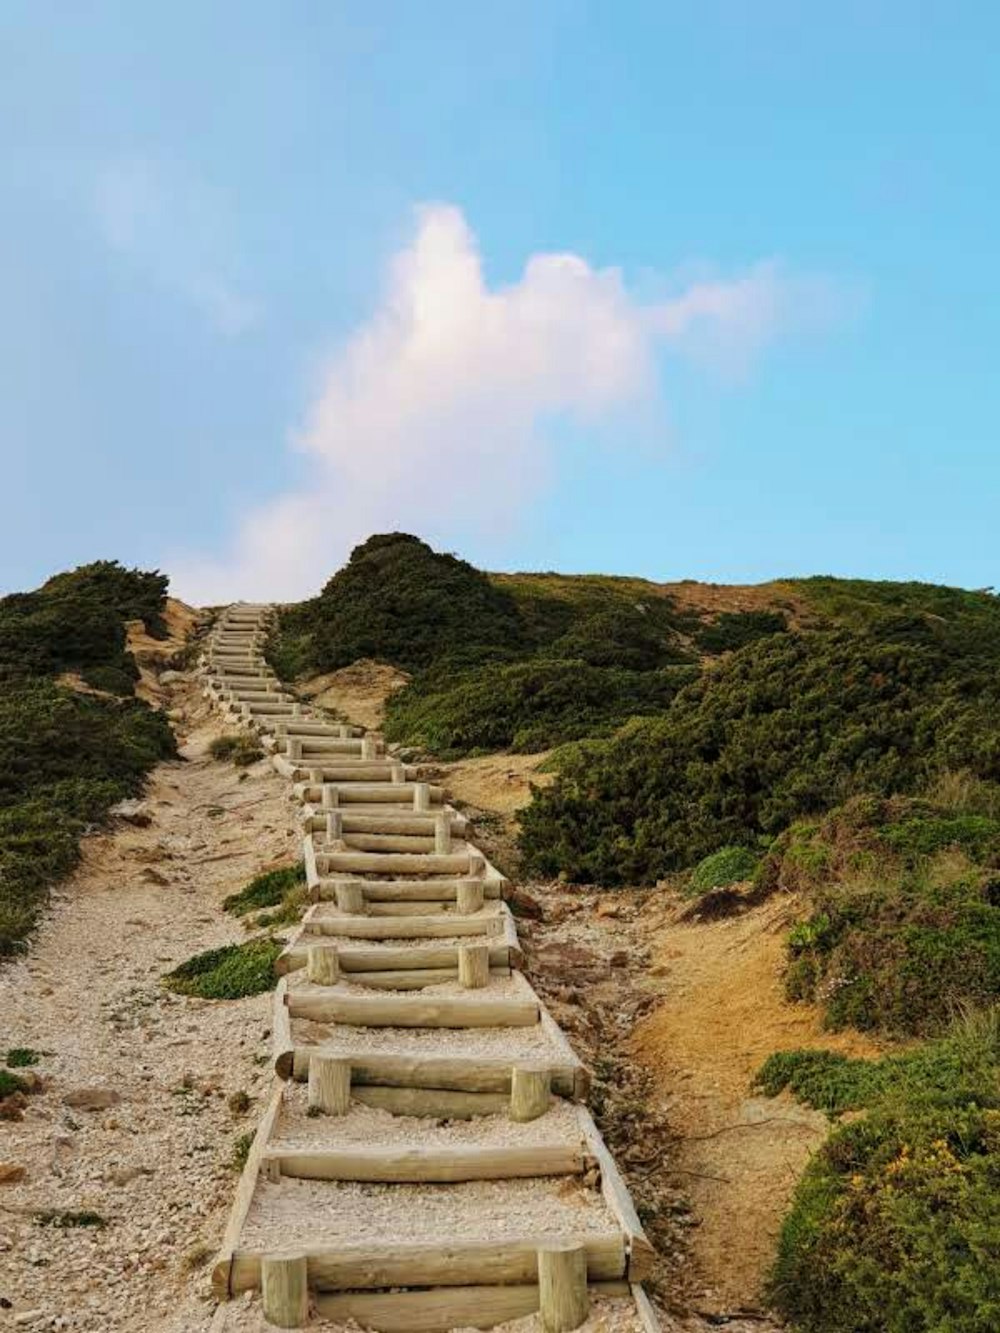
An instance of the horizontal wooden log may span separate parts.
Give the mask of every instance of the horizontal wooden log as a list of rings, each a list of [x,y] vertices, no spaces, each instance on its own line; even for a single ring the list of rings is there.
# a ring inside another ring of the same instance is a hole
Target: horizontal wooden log
[[[337,1323],[355,1322],[364,1328],[378,1329],[380,1333],[449,1333],[456,1328],[490,1329],[499,1324],[530,1316],[539,1310],[539,1288],[536,1284],[486,1285],[392,1292],[349,1293],[320,1293],[315,1296],[317,1311],[322,1318]],[[591,1292],[596,1297],[627,1298],[631,1290],[626,1282],[591,1283]]]
[[[344,833],[357,834],[389,834],[421,837],[434,839],[434,815],[414,814],[404,806],[395,807],[387,806],[376,812],[344,810]],[[303,830],[321,833],[325,831],[325,814],[313,807],[302,819]],[[463,835],[469,823],[464,816],[455,814],[451,825],[456,835]]]
[[[466,850],[444,854],[383,853],[375,852],[347,851],[322,853],[318,857],[321,870],[328,872],[345,872],[349,874],[381,874],[399,876],[422,875],[450,875],[461,876],[470,872],[470,855]]]
[[[387,946],[376,946],[370,949],[341,949],[339,956],[341,972],[349,975],[347,979],[353,980],[356,974],[400,971],[452,969],[457,973],[458,959],[458,946],[406,948],[395,948]],[[288,952],[300,955],[295,960],[296,966],[291,966],[292,960],[281,970],[281,974],[303,967],[310,934],[303,932]],[[504,944],[490,942],[490,966],[497,969],[508,969],[509,948]]]
[[[454,903],[457,898],[458,878],[432,878],[425,880],[410,880],[364,881],[365,898],[370,903],[434,902],[439,901]],[[482,880],[485,899],[495,901],[501,897],[500,883]],[[320,883],[320,899],[334,900],[333,879],[323,878]]]
[[[395,785],[392,781],[392,764],[381,761],[349,761],[342,759],[332,762],[328,757],[300,765],[302,772],[302,780],[309,778],[309,769],[320,769],[323,783],[350,784],[356,782],[360,785],[384,784],[387,788]],[[366,795],[365,800],[378,800],[378,796]]]
[[[342,784],[338,783],[340,804],[359,803],[383,804],[409,808],[412,804],[414,783],[407,781],[403,783],[370,783],[363,780],[353,781],[345,780]],[[296,790],[300,800],[314,804],[320,802],[322,798],[321,788],[311,779]],[[440,786],[431,786],[430,790],[432,802],[443,803],[444,791]],[[326,782],[335,781],[327,777]]]
[[[272,1147],[264,1155],[265,1164],[274,1163],[282,1176],[314,1180],[396,1183],[451,1183],[484,1180],[580,1175],[593,1164],[585,1154],[581,1144],[550,1145],[505,1147],[459,1146],[440,1148],[377,1148],[358,1146],[341,1149],[326,1148],[308,1149]]]
[[[378,1052],[351,1052],[352,1088],[364,1085],[374,1087],[423,1089],[496,1094],[498,1110],[506,1113],[510,1100],[512,1061],[502,1057],[407,1055]],[[565,1064],[555,1057],[534,1057],[531,1063],[548,1066],[553,1092],[567,1098],[573,1097],[578,1060]],[[304,1081],[307,1077],[311,1052],[324,1047],[296,1047],[293,1070],[295,1080]]]
[[[435,969],[386,970],[352,973],[349,978],[352,983],[377,989],[409,991],[423,989],[429,986],[457,981],[459,977],[458,969],[452,968]],[[502,981],[510,977],[511,971],[509,967],[498,967],[489,969],[489,981]]]
[[[517,1240],[498,1238],[482,1241],[464,1241],[403,1245],[393,1240],[380,1245],[340,1247],[307,1247],[309,1287],[314,1291],[367,1290],[405,1286],[427,1287],[531,1283],[537,1273],[537,1250],[555,1238],[544,1233]],[[624,1238],[618,1230],[603,1232],[559,1237],[561,1242],[579,1244],[586,1252],[588,1281],[623,1279],[625,1270]],[[255,1289],[260,1283],[260,1252],[241,1248],[234,1256],[232,1274],[234,1292]]]
[[[437,917],[409,916],[316,916],[305,923],[306,933],[332,935],[356,939],[407,939],[481,935],[499,936],[502,932],[502,917],[485,912],[473,917],[462,917],[455,914],[443,914]]]
[[[363,1027],[463,1028],[532,1026],[539,1021],[539,1003],[533,998],[502,999],[488,996],[445,996],[430,998],[411,996],[351,995],[334,988],[293,989],[288,991],[288,1006],[291,1017]]]

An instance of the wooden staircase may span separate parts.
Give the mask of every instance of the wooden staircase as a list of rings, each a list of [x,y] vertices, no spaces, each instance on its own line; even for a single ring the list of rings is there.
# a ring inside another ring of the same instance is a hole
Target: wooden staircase
[[[204,688],[228,721],[256,731],[299,806],[310,906],[277,962],[272,1030],[275,1089],[250,1149],[212,1280],[221,1299],[259,1290],[263,1316],[278,1328],[306,1327],[313,1319],[397,1333],[444,1333],[455,1328],[484,1328],[536,1313],[546,1333],[563,1333],[586,1323],[592,1298],[626,1303],[635,1333],[653,1333],[659,1326],[641,1286],[653,1253],[620,1175],[585,1105],[589,1075],[523,973],[515,921],[504,899],[507,882],[471,840],[471,828],[441,790],[391,754],[377,735],[324,719],[282,687],[262,657],[271,608],[240,604],[223,611],[207,642],[202,664]],[[225,1302],[215,1316],[219,1333],[229,1327]]]

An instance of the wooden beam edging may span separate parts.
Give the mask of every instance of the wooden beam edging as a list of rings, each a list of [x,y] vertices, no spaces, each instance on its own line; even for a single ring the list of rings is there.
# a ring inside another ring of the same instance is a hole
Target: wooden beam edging
[[[462,1240],[400,1245],[397,1241],[356,1246],[305,1246],[311,1291],[375,1290],[398,1287],[465,1286],[475,1284],[530,1284],[537,1280],[537,1251],[553,1241],[552,1234],[512,1239]],[[627,1263],[624,1234],[618,1229],[557,1237],[561,1242],[578,1244],[586,1252],[588,1281],[624,1280]],[[259,1287],[262,1249],[238,1249],[233,1256],[230,1286],[233,1294]]]
[[[575,1068],[573,1099],[582,1103],[587,1099],[591,1084],[591,1073],[576,1054],[565,1034],[552,1017],[543,1001],[539,997],[539,1018],[541,1029],[556,1049],[562,1053],[563,1058]]]
[[[597,1160],[600,1172],[601,1190],[606,1204],[621,1226],[626,1238],[626,1249],[628,1258],[627,1273],[629,1280],[637,1284],[650,1275],[655,1250],[645,1233],[626,1184],[588,1109],[581,1105],[578,1109],[580,1124],[590,1151]]]
[[[213,1290],[221,1300],[233,1295],[233,1265],[239,1241],[256,1189],[263,1156],[281,1113],[284,1094],[284,1083],[276,1083],[264,1114],[259,1122],[243,1168],[218,1255],[212,1269],[211,1282]]]
[[[662,1333],[660,1321],[642,1285],[633,1281],[630,1285],[630,1293],[635,1304],[638,1317],[645,1333]]]

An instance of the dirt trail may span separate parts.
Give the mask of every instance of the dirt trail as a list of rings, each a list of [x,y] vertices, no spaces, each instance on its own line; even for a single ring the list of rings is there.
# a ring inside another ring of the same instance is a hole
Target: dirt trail
[[[785,931],[796,913],[796,901],[782,896],[734,919],[688,924],[668,910],[653,941],[651,969],[662,985],[664,1000],[637,1025],[632,1041],[633,1052],[654,1076],[655,1095],[678,1139],[673,1166],[694,1207],[697,1225],[691,1234],[691,1254],[703,1284],[700,1308],[720,1312],[757,1305],[789,1198],[806,1162],[829,1132],[827,1118],[786,1098],[770,1099],[751,1095],[752,1078],[765,1059],[775,1051],[798,1047],[827,1047],[860,1057],[879,1053],[876,1046],[857,1035],[824,1032],[815,1007],[785,1001],[781,979]]]
[[[162,974],[197,951],[244,938],[241,926],[218,911],[221,900],[266,865],[296,856],[285,782],[264,762],[242,774],[206,756],[207,741],[221,729],[193,684],[184,678],[169,688],[171,715],[179,716],[183,760],[160,765],[152,774],[145,800],[151,823],[85,838],[82,865],[54,894],[52,907],[25,957],[0,969],[1,1047],[29,1046],[45,1052],[37,1068],[45,1090],[30,1097],[21,1122],[0,1122],[0,1162],[26,1171],[23,1179],[0,1185],[0,1300],[15,1325],[26,1329],[195,1333],[209,1327],[208,1282],[197,1275],[218,1243],[236,1179],[229,1161],[236,1136],[254,1128],[271,1081],[266,1065],[269,995],[221,1004],[173,996],[159,985]],[[97,1213],[104,1227],[42,1225],[42,1210]],[[243,1115],[230,1112],[226,1099],[244,1089],[253,1103]],[[67,1105],[64,1098],[87,1091],[99,1110]],[[143,672],[150,692],[161,694],[148,668]]]

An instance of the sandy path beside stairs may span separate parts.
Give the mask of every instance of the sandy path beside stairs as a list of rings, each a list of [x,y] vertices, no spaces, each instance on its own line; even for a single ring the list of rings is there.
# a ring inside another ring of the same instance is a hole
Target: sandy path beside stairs
[[[0,1163],[27,1171],[23,1179],[0,1184],[0,1298],[3,1315],[23,1329],[197,1333],[209,1326],[212,1303],[197,1270],[211,1258],[230,1206],[235,1179],[229,1160],[236,1136],[255,1127],[272,1080],[266,1061],[270,995],[220,1004],[171,996],[160,984],[162,974],[197,951],[244,938],[242,926],[218,911],[221,900],[264,866],[296,855],[286,784],[263,762],[242,778],[234,767],[207,759],[206,743],[220,728],[190,683],[182,681],[173,689],[172,707],[181,710],[184,761],[162,764],[153,772],[146,797],[151,823],[85,839],[82,866],[54,895],[52,908],[24,958],[0,967],[0,1049],[26,1045],[46,1052],[36,1070],[45,1090],[30,1097],[22,1122],[0,1121]],[[104,1227],[44,1226],[42,1210],[96,1213]],[[249,1112],[234,1115],[226,1100],[241,1089],[254,1100]],[[66,1096],[90,1089],[98,1110],[65,1104]]]

